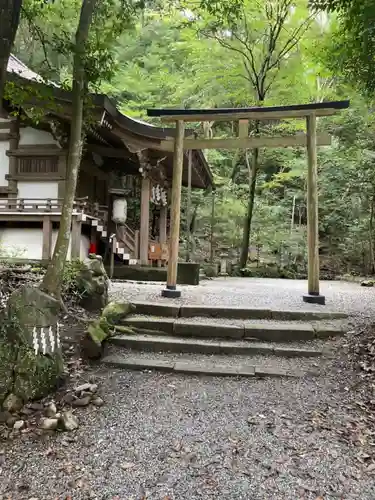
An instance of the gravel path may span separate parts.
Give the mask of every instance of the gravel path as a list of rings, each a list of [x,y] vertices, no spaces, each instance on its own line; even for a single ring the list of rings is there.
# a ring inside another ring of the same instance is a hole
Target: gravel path
[[[25,500],[110,499],[137,500],[315,500],[321,496],[324,500],[375,500],[374,471],[361,453],[360,443],[353,443],[343,431],[358,415],[350,388],[356,379],[341,347],[342,356],[327,362],[324,377],[300,379],[269,379],[261,380],[186,376],[171,374],[96,369],[85,375],[98,381],[106,406],[76,410],[81,427],[74,433],[31,438],[30,434],[19,435],[13,442],[0,443],[0,499]],[[306,283],[280,280],[227,279],[205,282],[201,288],[184,287],[184,302],[221,303],[229,304],[283,307],[305,307],[300,298]],[[346,283],[324,282],[322,288],[330,308],[351,313],[355,322],[371,318],[375,291]],[[159,300],[161,285],[112,284],[112,298],[131,298],[139,300]]]
[[[98,372],[103,377],[102,388],[107,403],[103,408],[93,410],[85,409],[78,413],[82,422],[75,441],[67,444],[67,435],[59,435],[32,442],[27,436],[5,447],[0,487],[0,495],[8,491],[12,499],[121,499],[190,500],[201,499],[288,500],[295,499],[314,500],[320,496],[325,500],[342,499],[374,500],[375,496],[374,477],[366,473],[356,457],[358,449],[342,440],[333,429],[342,425],[349,418],[345,406],[347,398],[344,376],[339,383],[335,378],[299,380],[246,380],[190,377],[154,373],[120,372]]]
[[[321,281],[321,292],[326,298],[326,306],[306,304],[302,300],[302,296],[307,290],[306,281],[298,280],[290,280],[243,278],[219,278],[214,280],[202,281],[200,286],[181,286],[182,295],[181,299],[166,299],[161,297],[161,291],[165,285],[161,283],[146,284],[132,283],[122,283],[116,282],[111,284],[111,297],[116,300],[125,299],[154,302],[235,306],[256,307],[267,307],[277,309],[296,309],[346,312],[364,318],[375,317],[375,288],[362,287],[358,284],[341,281]]]

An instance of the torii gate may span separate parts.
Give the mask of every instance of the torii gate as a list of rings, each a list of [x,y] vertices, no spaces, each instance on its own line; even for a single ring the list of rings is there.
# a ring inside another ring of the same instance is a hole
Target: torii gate
[[[335,115],[340,110],[348,108],[350,101],[338,101],[287,106],[209,109],[198,110],[170,109],[152,109],[147,111],[148,116],[161,117],[163,121],[176,123],[176,137],[161,141],[162,148],[174,152],[171,211],[170,245],[166,288],[161,292],[164,297],[176,298],[181,296],[181,291],[176,289],[179,245],[181,194],[184,150],[205,149],[250,149],[270,147],[287,147],[306,146],[308,155],[307,198],[308,253],[308,293],[303,295],[303,302],[325,305],[325,297],[320,294],[319,279],[318,205],[317,168],[317,146],[331,145],[331,137],[327,134],[317,134],[316,117]],[[270,137],[262,136],[248,137],[249,121],[290,119],[301,118],[306,119],[307,129],[307,134],[300,134],[292,136],[282,136]],[[221,139],[215,138],[209,139],[185,138],[185,122],[204,122],[207,121],[239,121],[239,137]]]

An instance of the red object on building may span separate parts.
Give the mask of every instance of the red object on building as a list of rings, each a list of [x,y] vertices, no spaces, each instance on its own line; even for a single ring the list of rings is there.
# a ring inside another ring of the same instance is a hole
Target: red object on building
[[[89,252],[89,254],[97,254],[97,244],[95,243],[90,243]]]

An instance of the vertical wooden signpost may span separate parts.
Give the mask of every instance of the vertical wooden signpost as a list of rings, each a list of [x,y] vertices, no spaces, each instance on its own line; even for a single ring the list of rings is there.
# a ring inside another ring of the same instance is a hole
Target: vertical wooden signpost
[[[161,292],[164,297],[180,297],[181,292],[176,289],[181,199],[181,191],[184,150],[211,149],[257,149],[269,147],[295,147],[300,146],[307,147],[308,167],[307,183],[308,255],[308,293],[303,295],[303,301],[310,303],[324,305],[325,297],[320,294],[319,275],[318,198],[317,171],[317,146],[330,145],[332,139],[326,134],[317,134],[316,118],[320,116],[332,116],[340,110],[349,108],[349,101],[328,102],[285,106],[249,108],[201,110],[178,110],[166,109],[148,110],[148,116],[161,117],[165,121],[174,121],[176,125],[176,138],[162,141],[161,145],[167,151],[174,150],[171,220],[171,236],[167,284],[166,289]],[[248,120],[279,120],[298,118],[306,119],[307,127],[307,133],[293,136],[262,136],[248,137]],[[239,123],[239,138],[210,138],[198,139],[184,138],[185,122],[206,122],[235,121]]]

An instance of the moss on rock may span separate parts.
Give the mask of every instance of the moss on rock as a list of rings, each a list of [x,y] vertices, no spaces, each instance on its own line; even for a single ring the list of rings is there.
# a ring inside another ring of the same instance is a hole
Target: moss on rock
[[[54,388],[59,381],[63,371],[63,362],[61,352],[55,339],[54,346],[50,343],[47,351],[46,346],[49,341],[48,331],[51,336],[51,328],[55,329],[54,335],[56,335],[57,316],[60,309],[60,302],[38,289],[33,287],[22,287],[11,295],[6,309],[0,321],[0,406],[8,394],[12,394],[25,401],[45,396]],[[35,345],[37,333],[40,337]]]
[[[8,393],[12,390],[13,380],[13,370],[14,364],[16,357],[16,350],[14,344],[9,342],[3,336],[0,340],[0,404],[4,400]]]
[[[36,355],[30,347],[24,345],[19,348],[16,362],[14,370],[14,377],[13,392],[25,401],[32,399],[38,399],[44,397],[56,387],[59,381],[63,371],[63,363],[61,353],[57,352],[47,355],[40,354]]]
[[[80,271],[77,275],[77,285],[82,294],[81,305],[86,309],[93,312],[102,311],[108,302],[108,295],[109,279],[105,270],[102,260],[100,256],[95,256],[90,254],[89,258],[84,261],[81,265]]]
[[[102,313],[102,317],[106,319],[109,324],[113,325],[125,318],[128,315],[136,310],[136,306],[128,302],[110,302],[105,308]]]

